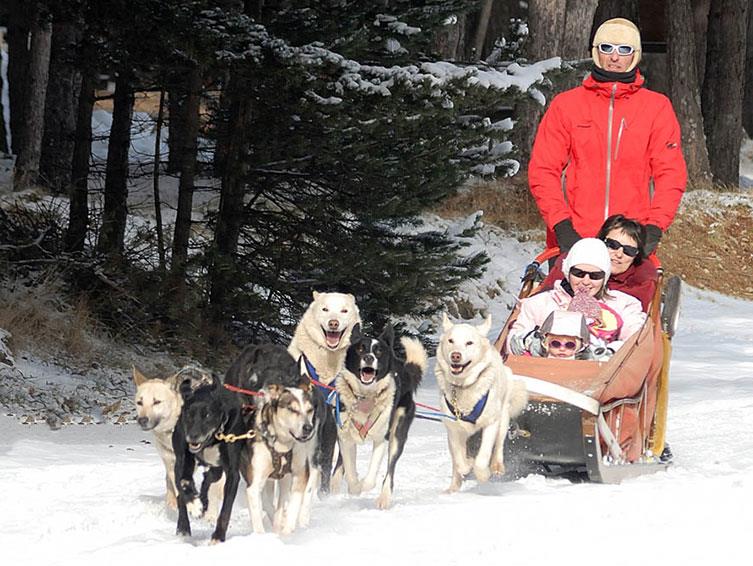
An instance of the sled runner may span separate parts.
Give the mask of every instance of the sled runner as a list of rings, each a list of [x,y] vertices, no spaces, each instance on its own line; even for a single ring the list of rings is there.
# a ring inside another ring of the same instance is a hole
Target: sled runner
[[[669,464],[668,458],[661,456],[664,450],[668,392],[668,375],[671,353],[671,339],[676,328],[680,293],[680,278],[672,277],[665,281],[660,266],[658,270],[657,287],[644,324],[607,362],[575,360],[564,360],[512,355],[505,348],[508,331],[518,314],[519,305],[512,311],[495,344],[514,374],[525,382],[529,391],[530,404],[518,419],[516,429],[511,430],[505,458],[508,470],[514,474],[541,473],[547,475],[584,476],[593,482],[618,483],[623,479],[666,469]],[[558,253],[556,249],[544,251],[526,270],[519,298],[535,294],[540,277],[539,264]]]

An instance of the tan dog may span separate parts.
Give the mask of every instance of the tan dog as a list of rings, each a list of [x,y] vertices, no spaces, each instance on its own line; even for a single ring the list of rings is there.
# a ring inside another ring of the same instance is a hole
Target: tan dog
[[[278,384],[271,384],[264,387],[262,396],[254,415],[253,427],[254,439],[248,442],[244,452],[241,471],[247,484],[247,496],[252,526],[255,533],[264,533],[263,514],[263,493],[268,479],[279,480],[279,496],[274,516],[273,529],[280,534],[287,535],[293,532],[297,524],[309,476],[309,463],[313,446],[308,442],[316,433],[313,387],[305,373],[299,387],[288,387]]]
[[[480,327],[464,324],[452,324],[445,313],[443,317],[443,331],[438,348],[435,372],[439,388],[442,394],[441,405],[444,412],[455,415],[455,420],[445,419],[453,469],[452,479],[448,491],[453,492],[459,489],[465,476],[472,470],[478,482],[486,482],[491,475],[504,473],[504,444],[511,418],[517,417],[527,405],[527,393],[523,383],[513,379],[511,370],[503,364],[501,356],[491,345],[487,337],[492,324],[490,315]],[[467,442],[473,434],[481,431],[481,442],[477,454],[472,459]]]
[[[175,456],[172,445],[172,435],[181,411],[182,401],[177,382],[179,373],[165,378],[148,378],[135,367],[133,367],[133,380],[137,388],[135,398],[137,417],[137,422],[142,429],[153,433],[156,447],[165,467],[166,477],[166,505],[172,509],[177,509],[177,491],[174,479]]]

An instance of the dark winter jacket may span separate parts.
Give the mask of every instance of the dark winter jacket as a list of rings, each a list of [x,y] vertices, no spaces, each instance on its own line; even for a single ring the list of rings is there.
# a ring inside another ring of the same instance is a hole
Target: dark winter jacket
[[[557,246],[552,228],[562,220],[571,219],[575,230],[583,237],[594,237],[608,216],[620,213],[646,224],[652,224],[664,230],[671,224],[686,186],[687,176],[685,163],[681,149],[680,128],[670,101],[665,96],[642,87],[644,80],[638,71],[634,82],[597,82],[590,74],[580,86],[560,94],[553,99],[539,126],[531,156],[528,175],[530,188],[547,226],[547,246]],[[565,196],[563,196],[561,177],[566,166]],[[649,191],[652,177],[654,182],[653,197]]]

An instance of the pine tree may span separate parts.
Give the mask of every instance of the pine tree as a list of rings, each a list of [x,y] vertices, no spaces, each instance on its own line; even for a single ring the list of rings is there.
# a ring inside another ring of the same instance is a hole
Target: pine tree
[[[472,170],[485,165],[501,174],[512,164],[507,158],[499,129],[491,129],[489,115],[514,96],[478,86],[471,72],[452,66],[454,77],[442,76],[441,67],[418,66],[429,61],[430,30],[421,26],[436,24],[448,15],[432,3],[407,9],[408,16],[379,12],[379,6],[354,5],[330,12],[328,2],[307,2],[305,11],[276,12],[267,23],[270,35],[240,64],[234,59],[233,74],[243,75],[244,93],[251,100],[249,126],[245,131],[242,183],[245,188],[242,215],[235,208],[227,211],[240,221],[236,247],[224,245],[224,259],[207,249],[207,271],[222,271],[223,291],[213,305],[255,337],[279,338],[291,328],[280,328],[280,314],[290,324],[309,301],[311,289],[354,292],[365,319],[379,324],[391,316],[426,314],[436,311],[465,278],[478,276],[488,258],[481,254],[461,259],[459,241],[446,234],[422,230],[419,214],[459,188]],[[222,210],[218,221],[225,226]]]

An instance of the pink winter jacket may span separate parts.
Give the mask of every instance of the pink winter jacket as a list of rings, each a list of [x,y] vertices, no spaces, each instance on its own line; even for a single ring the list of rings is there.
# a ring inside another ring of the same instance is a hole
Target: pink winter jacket
[[[521,307],[517,318],[514,322],[508,334],[508,350],[509,348],[509,340],[515,335],[523,336],[542,324],[550,313],[556,310],[566,310],[573,298],[561,287],[561,281],[556,281],[552,290],[542,292],[521,301]],[[608,296],[600,300],[619,314],[623,320],[623,326],[617,339],[621,342],[627,339],[640,329],[646,318],[646,314],[642,310],[642,305],[636,298],[620,291],[608,290]]]

